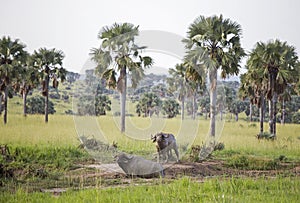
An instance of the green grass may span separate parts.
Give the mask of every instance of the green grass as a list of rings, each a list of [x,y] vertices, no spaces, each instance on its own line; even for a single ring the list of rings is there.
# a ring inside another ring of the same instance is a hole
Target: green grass
[[[120,134],[118,117],[113,117],[110,113],[106,116],[97,117],[76,117],[65,115],[49,115],[49,123],[45,124],[42,115],[29,115],[25,118],[20,114],[9,114],[9,121],[6,126],[0,121],[0,144],[6,144],[28,146],[36,145],[51,146],[77,146],[80,144],[78,136],[93,137],[101,141],[112,143],[113,141],[118,143],[119,149],[142,154],[155,153],[155,146],[150,139],[150,135],[156,132],[162,131],[174,133],[181,148],[185,150],[188,143],[197,145],[201,145],[204,142],[208,132],[209,120],[193,121],[189,119],[183,122],[178,118],[171,119],[127,117],[127,127],[126,134]],[[272,158],[272,159],[283,155],[287,157],[291,160],[299,160],[300,154],[299,148],[300,144],[299,134],[300,126],[296,124],[277,125],[278,134],[276,141],[258,140],[255,136],[258,131],[258,122],[255,126],[245,121],[237,122],[225,122],[224,128],[221,136],[219,140],[225,144],[225,150],[215,153],[220,157],[226,158],[230,154],[248,155]],[[267,129],[267,124],[264,128]]]
[[[77,136],[85,136],[89,138],[95,138],[101,141],[110,143],[117,142],[118,148],[124,151],[151,157],[156,150],[150,139],[151,134],[161,131],[175,133],[182,154],[191,144],[202,145],[208,133],[209,121],[202,119],[195,121],[188,119],[181,121],[179,117],[173,119],[151,118],[127,117],[126,134],[121,134],[119,128],[119,117],[112,117],[113,112],[109,112],[107,116],[95,117],[77,117],[62,115],[65,110],[70,109],[71,103],[59,102],[58,113],[49,116],[49,123],[45,124],[43,115],[28,115],[25,119],[21,113],[20,98],[14,97],[9,103],[8,123],[5,125],[0,121],[0,144],[8,144],[14,161],[7,163],[2,158],[0,164],[6,164],[6,169],[14,168],[21,173],[18,177],[11,179],[0,179],[1,192],[0,202],[113,202],[262,202],[297,202],[299,198],[300,181],[298,177],[281,177],[253,179],[249,178],[221,178],[205,179],[203,183],[198,182],[194,179],[185,178],[166,184],[164,180],[155,180],[154,184],[148,185],[134,183],[116,188],[102,188],[105,181],[89,180],[94,183],[86,183],[87,187],[93,185],[96,189],[84,189],[82,180],[66,180],[64,174],[82,160],[89,160],[88,154],[79,148],[80,141]],[[225,150],[213,152],[213,158],[224,160],[227,166],[240,169],[250,169],[261,170],[276,169],[282,161],[287,163],[291,162],[296,164],[300,162],[300,126],[296,124],[277,125],[277,139],[273,141],[259,140],[255,137],[259,130],[259,124],[246,122],[241,119],[240,122],[226,121],[219,141],[225,143]],[[81,190],[70,190],[57,198],[49,193],[32,192],[39,188],[66,187],[66,184],[70,188],[81,188]],[[134,110],[133,104],[129,104],[129,114]],[[269,127],[265,124],[265,131]]]
[[[9,118],[9,122],[5,125],[0,121],[0,133],[1,131],[0,140],[0,144],[7,144],[27,146],[39,145],[50,146],[74,146],[79,145],[79,141],[76,135],[76,131],[73,120],[72,116],[60,115],[49,115],[49,122],[45,124],[43,115],[28,115],[26,118],[21,115],[15,114],[11,115],[10,113]]]
[[[157,184],[148,186],[142,185],[131,185],[127,187],[111,188],[101,189],[101,185],[94,189],[84,189],[77,191],[68,191],[59,196],[55,196],[49,193],[42,193],[38,192],[32,193],[27,193],[26,190],[21,189],[12,195],[8,192],[3,192],[1,195],[2,202],[89,202],[173,202],[298,202],[300,197],[300,178],[289,177],[285,178],[277,177],[275,178],[261,178],[257,179],[245,178],[236,178],[224,179],[220,178],[216,179],[206,179],[203,183],[195,181],[189,178],[183,178],[168,184],[164,184],[158,179]]]

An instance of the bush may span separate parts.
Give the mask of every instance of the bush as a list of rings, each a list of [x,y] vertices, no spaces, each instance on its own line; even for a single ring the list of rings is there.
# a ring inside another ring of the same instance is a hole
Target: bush
[[[69,100],[69,96],[65,94],[62,96],[62,98],[63,100],[68,101]]]
[[[220,151],[224,149],[225,149],[225,147],[224,143],[220,142],[219,143],[211,142],[211,143],[207,145],[203,144],[202,146],[198,145],[193,145],[189,151],[189,159],[192,161],[196,162],[201,161],[199,160],[207,157],[207,156],[209,157],[213,151]],[[204,157],[201,157],[202,156]]]
[[[220,142],[216,144],[214,148],[214,151],[220,151],[225,149],[225,144],[221,142]]]
[[[12,178],[16,177],[21,178],[29,178],[33,177],[44,178],[50,177],[57,172],[62,172],[71,168],[75,165],[80,161],[86,161],[91,159],[85,150],[74,147],[69,147],[59,148],[53,147],[42,148],[34,146],[35,147],[14,147],[6,145],[0,145],[0,178]]]
[[[176,100],[172,99],[168,99],[170,100],[164,100],[162,106],[163,113],[165,116],[166,114],[168,118],[172,118],[177,117],[175,116],[179,114],[179,105]]]
[[[233,157],[229,160],[228,161],[226,165],[234,168],[246,170],[274,170],[279,169],[281,160],[283,161],[287,159],[286,158],[284,155],[279,156],[279,158],[271,159],[267,159],[267,160],[255,157],[250,157],[242,155],[243,156],[238,155]]]
[[[249,159],[245,156],[237,156],[233,157],[229,162],[228,165],[231,167],[243,169],[245,169],[249,167],[250,163]]]
[[[28,98],[26,106],[28,115],[29,114],[44,114],[45,112],[45,98],[41,96],[35,96],[30,98]],[[50,114],[54,114],[56,112],[54,108],[54,103],[50,101],[48,101],[48,113]]]
[[[300,124],[300,112],[297,112],[293,114],[292,119],[292,123]]]
[[[273,134],[271,134],[267,132],[262,132],[264,133],[260,133],[256,136],[258,140],[259,139],[274,140],[275,139],[275,135]]]
[[[251,128],[252,127],[257,127],[257,124],[256,123],[252,123],[247,126],[249,127]]]
[[[100,95],[96,96],[90,95],[84,95],[86,96],[81,96],[77,105],[79,115],[94,115],[98,116],[102,115],[106,115],[106,111],[110,111],[111,109],[111,102],[108,96],[106,95]]]
[[[65,111],[65,114],[70,115],[74,115],[74,112],[71,110],[69,109]]]
[[[60,94],[54,93],[52,94],[51,92],[49,95],[49,98],[54,99],[60,99]]]

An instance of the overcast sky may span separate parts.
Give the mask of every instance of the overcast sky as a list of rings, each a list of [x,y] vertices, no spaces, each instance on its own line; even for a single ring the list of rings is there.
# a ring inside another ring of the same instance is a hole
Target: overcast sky
[[[79,0],[0,0],[1,5],[0,18],[0,37],[10,35],[13,39],[17,38],[27,45],[27,50],[32,53],[36,49],[43,47],[61,49],[65,54],[64,66],[68,69],[79,72],[89,56],[88,55],[92,47],[98,47],[100,43],[97,37],[99,30],[106,25],[111,25],[115,22],[129,22],[140,26],[139,30],[156,30],[167,31],[185,37],[188,26],[200,15],[208,16],[223,14],[224,18],[228,18],[240,24],[243,30],[242,41],[242,45],[247,51],[251,50],[257,41],[265,41],[276,38],[287,41],[291,45],[295,46],[299,54],[300,52],[300,36],[298,32],[300,29],[300,1],[296,0],[189,0],[182,1],[168,0],[148,0],[148,1],[136,0],[121,1]],[[160,63],[158,58],[155,63]]]

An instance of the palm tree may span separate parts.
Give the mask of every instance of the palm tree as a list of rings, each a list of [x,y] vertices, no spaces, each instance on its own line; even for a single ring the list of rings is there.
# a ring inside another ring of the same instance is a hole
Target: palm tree
[[[146,56],[141,56],[140,52],[147,47],[139,47],[135,42],[135,38],[139,33],[138,26],[129,23],[125,23],[119,24],[116,23],[111,26],[106,26],[101,29],[98,35],[98,39],[102,40],[100,48],[93,48],[91,52],[92,58],[97,64],[96,71],[99,75],[107,81],[107,85],[111,88],[117,89],[120,93],[121,101],[121,132],[125,132],[125,113],[126,99],[127,81],[127,77],[129,74],[132,83],[132,87],[135,88],[140,80],[144,75],[144,68],[151,67],[153,63],[152,57]],[[117,74],[119,75],[117,80]]]
[[[240,43],[241,29],[240,25],[228,19],[223,19],[222,15],[218,16],[214,16],[205,18],[204,16],[199,16],[189,27],[187,32],[188,36],[186,40],[182,41],[186,44],[188,51],[184,61],[195,61],[200,65],[204,66],[208,72],[210,84],[210,136],[215,137],[215,118],[216,114],[217,86],[217,70],[221,69],[221,77],[224,78],[228,75],[237,74],[239,73],[239,63],[242,57],[246,55]]]
[[[249,62],[250,68],[261,72],[260,75],[264,76],[264,80],[267,81],[267,88],[266,97],[269,102],[269,132],[275,139],[276,135],[276,117],[277,111],[276,107],[278,98],[278,95],[283,94],[285,89],[287,88],[288,84],[296,84],[299,79],[298,76],[299,73],[298,58],[294,47],[287,44],[287,42],[282,42],[278,40],[273,41],[269,41],[268,43],[258,42],[250,55]]]
[[[57,88],[59,83],[59,80],[64,81],[65,79],[66,74],[66,70],[62,67],[62,63],[64,56],[63,52],[54,48],[52,49],[41,48],[37,51],[34,51],[34,52],[31,58],[31,65],[35,68],[40,72],[40,76],[39,80],[41,81],[42,85],[42,94],[45,98],[45,121],[47,124],[48,120],[48,113],[49,93],[49,84],[51,80],[53,84],[53,88]]]
[[[185,68],[184,64],[176,64],[175,68],[170,68],[169,71],[170,77],[167,78],[167,82],[169,86],[169,90],[172,92],[177,92],[178,96],[178,99],[181,103],[181,120],[184,120],[185,102],[186,97],[188,92],[187,81],[185,77],[186,67]]]
[[[4,124],[8,123],[7,122],[7,106],[8,96],[9,90],[14,82],[18,82],[13,80],[19,79],[18,76],[21,69],[25,64],[27,55],[27,51],[24,51],[25,45],[21,43],[18,39],[14,40],[13,40],[9,37],[3,37],[0,41],[0,89],[1,95],[3,91],[4,93]]]
[[[238,95],[240,99],[245,100],[247,98],[249,98],[249,107],[250,111],[249,115],[250,119],[250,122],[252,122],[252,105],[254,104],[253,101],[255,97],[254,89],[251,84],[247,76],[248,76],[247,73],[243,73],[245,74],[241,74],[240,79],[241,83],[238,91]]]
[[[238,121],[238,114],[244,111],[245,111],[246,107],[245,109],[245,102],[242,101],[238,99],[237,99],[233,101],[229,110],[229,112],[235,115],[235,121]]]
[[[27,97],[30,91],[37,87],[39,84],[40,73],[34,68],[31,66],[24,66],[21,70],[20,75],[21,73],[21,78],[18,85],[18,89],[23,99],[23,115],[25,116],[27,115],[26,108]]]
[[[281,95],[279,95],[279,101],[282,103],[281,108],[281,124],[284,124],[285,123],[286,109],[286,102],[290,101],[291,99],[291,92],[293,92],[294,86],[290,85],[287,85],[287,87]]]
[[[201,82],[197,82],[190,80],[188,83],[188,98],[190,98],[191,102],[191,116],[194,121],[196,117],[197,107],[197,96],[199,95],[203,95],[204,91],[204,89],[205,85]]]
[[[256,53],[251,53],[250,56],[247,61],[247,66],[245,67],[249,70],[246,73],[241,75],[241,86],[239,90],[239,95],[243,100],[247,97],[249,98],[250,102],[250,104],[255,104],[259,108],[260,122],[260,131],[259,135],[262,135],[264,131],[264,126],[263,126],[265,114],[265,96],[267,91],[268,85],[268,83],[265,78],[266,78],[262,69],[255,68],[260,66],[261,64],[261,60],[257,57],[260,56]]]
[[[188,98],[189,96],[192,100],[192,117],[193,121],[195,119],[196,109],[196,98],[198,94],[199,94],[203,95],[205,91],[206,87],[206,85],[205,80],[206,82],[205,70],[203,66],[201,65],[197,65],[197,63],[192,61],[186,61],[184,64],[185,68],[186,66],[185,76],[187,83],[186,81],[188,88]]]

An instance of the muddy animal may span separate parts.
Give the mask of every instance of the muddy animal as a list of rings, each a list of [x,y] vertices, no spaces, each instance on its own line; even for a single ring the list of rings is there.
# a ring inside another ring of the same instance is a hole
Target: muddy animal
[[[126,154],[124,153],[120,153],[115,157],[117,162],[120,167],[127,175],[131,175],[136,176],[148,178],[157,177],[162,176],[160,177],[164,177],[164,170],[161,164],[151,161],[139,156]]]
[[[176,140],[173,134],[164,133],[160,132],[162,133],[157,133],[157,134],[153,136],[151,134],[151,138],[154,143],[156,143],[156,146],[158,154],[157,158],[157,162],[160,162],[160,157],[162,157],[162,159],[164,162],[168,162],[168,161],[172,156],[172,148],[175,152],[176,156],[176,162],[179,162],[179,155],[178,148],[176,142]]]

